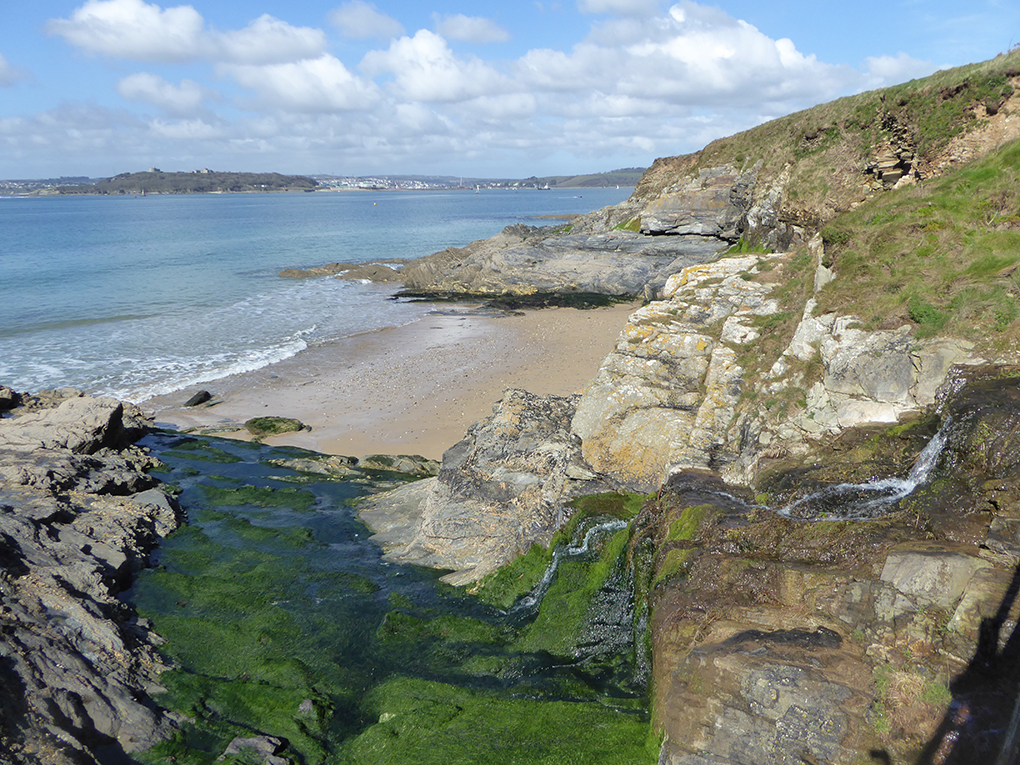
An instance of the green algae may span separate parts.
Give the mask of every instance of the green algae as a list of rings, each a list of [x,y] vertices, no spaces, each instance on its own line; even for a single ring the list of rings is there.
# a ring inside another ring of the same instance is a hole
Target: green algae
[[[713,505],[707,504],[685,508],[679,517],[671,523],[666,536],[666,541],[691,541],[707,516],[716,509]]]
[[[306,426],[297,419],[271,416],[248,419],[244,424],[249,433],[257,437],[262,437],[304,430]]]
[[[595,563],[590,565],[582,560],[566,558],[561,561],[557,571],[557,578],[546,593],[538,616],[516,644],[522,651],[544,651],[556,656],[570,656],[574,651],[577,639],[588,620],[592,597],[605,583],[626,553],[630,537],[630,529],[623,529],[610,538]]]
[[[338,761],[347,765],[377,764],[398,765],[460,765],[497,761],[505,765],[625,765],[654,761],[656,753],[646,750],[648,725],[637,715],[589,704],[506,698],[496,694],[399,676],[382,684],[371,692],[365,702],[378,721],[349,744]]]
[[[133,603],[166,641],[161,650],[171,668],[160,677],[167,690],[157,702],[188,718],[174,738],[134,758],[140,763],[214,763],[234,736],[271,735],[286,739],[285,756],[298,763],[479,762],[498,751],[500,762],[654,763],[644,693],[617,690],[612,678],[626,670],[624,659],[607,659],[599,666],[576,665],[569,652],[577,638],[566,633],[583,629],[599,584],[619,573],[628,540],[626,531],[605,540],[595,562],[569,561],[548,605],[554,612],[571,599],[571,626],[544,637],[536,624],[548,607],[521,623],[510,622],[483,602],[436,580],[440,573],[381,564],[378,549],[358,540],[369,535],[346,505],[365,489],[326,476],[297,490],[251,485],[288,480],[288,472],[265,464],[278,451],[210,440],[211,447],[242,458],[241,462],[222,461],[221,476],[191,475],[198,449],[166,457],[191,523],[172,535],[158,554],[155,568],[141,574],[131,595]]]
[[[202,487],[207,501],[214,506],[235,506],[252,505],[265,508],[286,507],[302,513],[311,509],[315,501],[315,495],[309,492],[291,487],[258,487],[247,485],[234,488],[226,488],[207,484]]]

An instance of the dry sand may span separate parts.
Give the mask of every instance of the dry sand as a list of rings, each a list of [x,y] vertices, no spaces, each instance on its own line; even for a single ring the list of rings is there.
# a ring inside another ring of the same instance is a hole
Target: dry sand
[[[206,386],[220,402],[210,407],[182,408],[195,389],[153,399],[141,404],[161,425],[185,429],[200,427],[236,427],[253,416],[296,417],[312,430],[272,437],[267,443],[297,446],[326,453],[359,456],[376,453],[416,454],[435,459],[463,437],[469,425],[489,415],[506,388],[522,388],[534,393],[566,395],[583,390],[613,347],[635,304],[588,310],[561,308],[531,310],[515,315],[492,314],[469,307],[440,308],[414,324],[359,335],[308,349],[276,365],[210,383]],[[222,435],[245,438],[244,431]]]

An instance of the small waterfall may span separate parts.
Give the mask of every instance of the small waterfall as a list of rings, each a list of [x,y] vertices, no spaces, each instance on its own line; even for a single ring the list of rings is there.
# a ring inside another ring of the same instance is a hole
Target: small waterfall
[[[508,615],[517,615],[531,611],[539,606],[554,579],[560,561],[564,556],[575,557],[586,554],[589,550],[590,544],[596,537],[604,533],[618,531],[627,527],[630,522],[621,520],[612,520],[597,524],[588,529],[580,544],[573,544],[556,548],[553,553],[552,561],[544,573],[542,578],[528,594],[520,598],[509,611]]]
[[[949,436],[951,420],[947,415],[938,432],[919,454],[907,478],[894,478],[874,479],[864,483],[834,485],[810,494],[777,510],[780,515],[801,520],[847,520],[871,518],[881,513],[883,509],[906,497],[917,487],[926,483],[938,463]]]

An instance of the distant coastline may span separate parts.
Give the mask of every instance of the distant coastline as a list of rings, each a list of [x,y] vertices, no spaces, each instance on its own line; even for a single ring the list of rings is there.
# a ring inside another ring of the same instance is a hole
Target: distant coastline
[[[124,173],[101,179],[79,176],[44,179],[0,180],[0,196],[9,197],[96,196],[119,196],[301,192],[398,191],[504,190],[509,191],[617,188],[634,188],[645,168],[624,168],[605,172],[566,176],[529,177],[524,179],[470,178],[455,176],[391,175],[370,176],[304,175],[285,175],[276,173],[226,172],[203,169],[181,172],[165,172],[156,167],[143,172]]]

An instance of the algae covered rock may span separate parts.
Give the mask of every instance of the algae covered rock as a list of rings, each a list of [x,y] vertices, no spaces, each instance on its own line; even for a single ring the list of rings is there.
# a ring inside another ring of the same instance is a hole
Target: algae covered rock
[[[297,419],[272,416],[250,418],[244,424],[249,433],[257,437],[264,437],[291,432],[298,432],[309,428]]]

